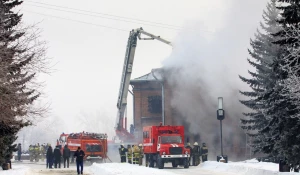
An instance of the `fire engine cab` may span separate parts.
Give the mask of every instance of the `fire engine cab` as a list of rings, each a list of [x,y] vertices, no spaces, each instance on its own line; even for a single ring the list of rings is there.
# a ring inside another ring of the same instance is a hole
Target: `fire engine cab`
[[[80,146],[83,151],[84,151],[86,156],[85,156],[84,160],[90,161],[93,162],[98,162],[103,161],[103,159],[107,158],[107,134],[97,133],[79,132],[81,133],[61,134],[59,139],[57,140],[57,144],[61,149],[62,152],[65,145],[67,145],[71,152],[71,159],[72,163],[74,160],[74,156],[73,158],[74,153]]]
[[[165,126],[159,125],[161,126],[147,126],[143,127],[143,142],[144,152],[146,159],[146,167],[149,162],[149,167],[154,167],[154,163],[160,169],[164,169],[164,163],[171,162],[173,167],[177,167],[179,165],[185,168],[189,168],[190,150],[185,148],[184,143],[184,126]]]

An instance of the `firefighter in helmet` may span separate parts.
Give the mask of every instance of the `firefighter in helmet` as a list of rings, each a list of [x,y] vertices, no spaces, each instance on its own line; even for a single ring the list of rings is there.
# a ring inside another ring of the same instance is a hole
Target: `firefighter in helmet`
[[[119,152],[121,160],[121,163],[126,163],[126,154],[127,150],[124,146],[124,144],[121,144],[120,149],[119,147]]]
[[[45,157],[45,153],[44,155],[45,151],[45,148],[43,143],[40,147],[41,160],[44,161]]]
[[[139,151],[140,155],[139,156],[139,161],[138,161],[140,166],[141,166],[143,162],[143,158],[144,154],[143,152],[143,148],[142,144],[139,144],[140,153]]]
[[[193,163],[192,161],[193,166],[198,166],[200,163],[200,147],[196,141],[193,146],[194,146],[192,150],[193,154]]]
[[[30,145],[29,148],[29,152],[30,162],[33,162],[33,155],[34,149],[32,145]]]
[[[139,164],[140,150],[138,146],[136,145],[134,145],[133,150],[133,164]]]
[[[203,143],[201,148],[202,158],[202,162],[203,162],[207,161],[208,151],[208,149],[205,143]]]
[[[132,150],[131,145],[127,145],[127,155],[128,163],[131,164],[132,164]]]
[[[192,148],[190,143],[187,143],[186,149],[189,149],[190,151],[189,164],[190,166],[191,164],[191,159],[193,155],[193,148]]]

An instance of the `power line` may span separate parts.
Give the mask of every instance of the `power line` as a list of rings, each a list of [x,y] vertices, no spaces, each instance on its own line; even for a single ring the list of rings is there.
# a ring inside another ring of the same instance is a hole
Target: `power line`
[[[129,32],[129,30],[118,28],[116,28],[108,26],[98,24],[86,22],[78,20],[76,20],[68,18],[61,17],[57,16],[51,15],[40,13],[30,11],[24,10],[22,10],[30,13],[38,14],[39,15],[51,17],[60,19],[67,20],[80,23],[91,25],[99,27],[107,28],[116,30],[124,32]]]
[[[179,29],[168,27],[161,26],[157,25],[150,24],[139,22],[130,21],[121,19],[117,19],[113,18],[100,16],[98,15],[94,15],[78,12],[71,11],[67,10],[59,9],[50,7],[46,7],[37,5],[25,4],[27,5],[37,7],[49,9],[54,10],[65,12],[76,14],[79,14],[89,16],[97,17],[101,18],[114,20],[126,22],[131,23],[140,24],[152,26],[164,28],[174,30],[179,30]]]
[[[44,3],[28,0],[25,1],[28,2],[42,5],[55,7],[67,9],[72,10],[79,11],[83,12],[96,14],[101,15],[114,17],[126,19],[137,21],[143,22],[156,24],[159,25],[172,27],[181,28],[180,26],[179,26],[168,24],[157,22],[145,20],[141,20],[141,19],[125,17],[121,16],[115,15],[104,13],[97,12],[85,10],[74,8],[67,7],[65,6],[61,6],[50,4]]]

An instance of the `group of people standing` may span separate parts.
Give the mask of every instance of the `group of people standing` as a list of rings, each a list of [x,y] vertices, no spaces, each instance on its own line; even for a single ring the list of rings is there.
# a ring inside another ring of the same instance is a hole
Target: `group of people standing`
[[[46,153],[46,168],[48,168],[52,169],[52,167],[54,163],[54,168],[61,168],[61,157],[63,157],[64,167],[65,168],[69,168],[69,163],[70,153],[71,155],[70,150],[66,144],[64,147],[63,152],[62,154],[59,146],[56,146],[54,150],[52,148],[50,144],[49,146]],[[67,167],[66,165],[67,162]]]
[[[121,163],[127,163],[126,158],[127,156],[128,163],[131,164],[137,164],[142,165],[143,159],[143,151],[142,144],[136,145],[127,145],[127,148],[125,148],[123,144],[122,144],[119,149],[120,159],[121,157]]]
[[[63,150],[61,153],[60,146],[56,146],[54,150],[52,149],[51,144],[48,148],[46,155],[47,161],[46,168],[48,168],[52,169],[53,164],[54,162],[54,168],[61,168],[61,157],[63,158],[64,166],[64,168],[69,168],[69,167],[71,152],[67,145],[65,145]],[[83,150],[82,151],[80,147],[78,147],[77,152],[76,150],[73,156],[76,158],[77,171],[78,175],[81,174],[83,174],[83,160],[85,156],[85,154]]]
[[[37,162],[41,159],[43,161],[44,161],[46,153],[46,149],[47,151],[48,147],[50,144],[45,144],[45,143],[40,145],[39,143],[38,143],[34,145],[30,145],[28,150],[29,150],[30,161],[33,162],[33,161]]]
[[[194,166],[198,166],[199,165],[201,160],[200,161],[200,157],[202,157],[202,162],[203,162],[207,161],[208,153],[208,149],[205,143],[202,144],[202,147],[200,147],[196,141],[193,145],[195,147],[191,147],[191,144],[189,143],[188,142],[186,148],[190,149],[190,155],[191,155],[189,159],[190,163],[190,165]],[[191,165],[191,161],[192,159],[192,163]]]

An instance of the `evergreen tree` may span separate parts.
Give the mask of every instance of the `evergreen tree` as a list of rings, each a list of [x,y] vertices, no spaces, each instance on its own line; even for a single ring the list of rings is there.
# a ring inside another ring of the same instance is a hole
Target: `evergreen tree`
[[[275,141],[271,139],[272,133],[269,133],[266,128],[270,125],[270,121],[267,114],[265,112],[270,106],[270,104],[266,102],[271,94],[274,87],[277,79],[276,74],[273,70],[273,65],[275,61],[279,56],[282,52],[279,46],[272,43],[278,39],[273,34],[278,32],[281,28],[278,22],[279,11],[276,7],[276,0],[271,0],[263,14],[264,23],[261,23],[261,27],[263,30],[263,32],[259,32],[259,30],[255,36],[255,39],[250,41],[251,46],[252,50],[249,49],[249,54],[255,60],[248,59],[248,61],[256,70],[253,72],[249,71],[251,78],[247,78],[240,76],[241,80],[247,83],[251,88],[251,92],[240,92],[244,95],[251,98],[248,100],[241,100],[241,103],[253,110],[248,113],[243,113],[246,117],[245,119],[241,119],[243,129],[247,130],[249,135],[253,138],[253,147],[255,152],[263,152],[271,154],[272,152]]]
[[[0,112],[0,145],[1,149],[0,154],[0,162],[1,164],[10,159],[12,152],[16,151],[16,144],[13,144],[17,138],[16,135],[19,130],[24,127],[30,125],[31,122],[29,116],[38,111],[33,111],[32,104],[39,96],[37,88],[32,85],[35,76],[38,71],[36,68],[42,65],[43,60],[43,51],[45,50],[37,48],[36,33],[28,33],[28,28],[23,28],[20,23],[23,16],[13,11],[14,8],[20,5],[23,1],[15,0],[0,0]]]
[[[274,43],[282,48],[283,52],[278,59],[274,62],[273,69],[277,76],[276,84],[267,102],[272,105],[265,111],[270,118],[271,122],[267,129],[267,131],[273,134],[271,139],[275,140],[273,151],[278,153],[287,159],[288,162],[295,168],[300,165],[300,135],[298,131],[300,127],[299,114],[299,106],[295,103],[293,98],[291,98],[291,91],[287,89],[287,81],[290,75],[289,70],[299,67],[299,59],[297,54],[290,54],[292,50],[297,50],[299,47],[299,35],[293,35],[294,29],[299,30],[300,14],[300,0],[278,0],[279,4],[282,4],[277,8],[281,10],[281,17],[278,21],[281,25],[282,29],[273,36],[279,37]],[[299,70],[293,75],[299,76]]]

